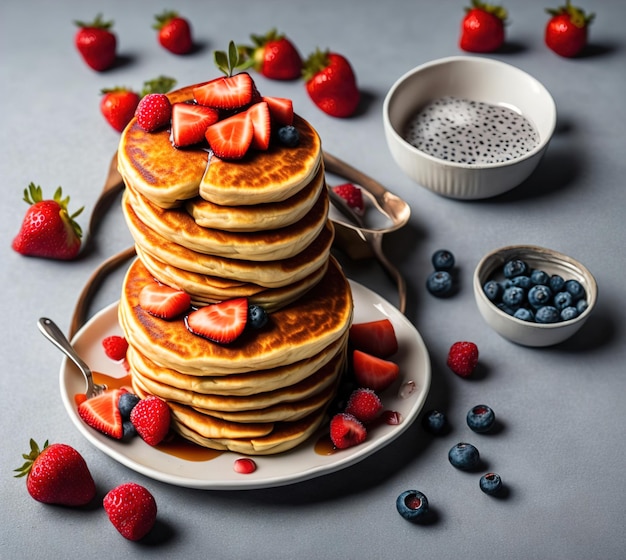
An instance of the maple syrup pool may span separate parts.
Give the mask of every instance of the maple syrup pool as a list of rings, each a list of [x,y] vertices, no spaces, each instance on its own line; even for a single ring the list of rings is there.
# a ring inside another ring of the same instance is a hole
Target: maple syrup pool
[[[539,134],[530,121],[518,112],[504,106],[446,96],[432,101],[411,117],[405,125],[402,136],[409,143],[424,153],[445,161],[470,165],[483,165],[507,162],[522,157],[532,151],[539,145],[540,139]]]

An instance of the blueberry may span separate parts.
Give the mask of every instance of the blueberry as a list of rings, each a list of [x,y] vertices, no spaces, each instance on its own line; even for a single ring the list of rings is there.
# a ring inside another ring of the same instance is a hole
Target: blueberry
[[[519,275],[509,280],[509,286],[515,286],[520,287],[523,289],[528,290],[532,285],[530,277],[525,275]]]
[[[555,307],[560,311],[572,305],[572,296],[568,291],[564,291],[557,293],[554,297],[553,302]]]
[[[537,323],[541,323],[545,324],[558,322],[560,319],[560,314],[558,310],[553,306],[544,306],[537,309],[535,315],[535,319]]]
[[[581,314],[588,308],[588,302],[586,299],[582,299],[577,302],[576,303],[576,307],[580,315]]]
[[[125,419],[122,424],[123,428],[122,440],[127,441],[133,438],[138,434],[135,427],[129,419]]]
[[[498,282],[494,280],[490,280],[485,283],[483,287],[483,290],[488,299],[492,302],[496,303],[500,301],[504,290],[502,285]]]
[[[438,271],[442,270],[449,271],[454,267],[455,263],[455,257],[450,251],[443,249],[436,251],[432,256],[431,260],[435,270]]]
[[[427,290],[433,295],[437,297],[444,297],[448,295],[452,292],[453,283],[451,274],[447,271],[434,271],[428,276],[426,284]]]
[[[122,419],[126,420],[130,418],[130,414],[135,405],[140,401],[140,397],[130,392],[125,392],[120,395],[118,402],[118,408],[120,412]]]
[[[414,521],[426,515],[429,509],[428,499],[422,492],[415,490],[408,490],[401,493],[396,500],[396,507],[399,514],[404,518],[410,521]]]
[[[516,309],[514,309],[508,306],[503,303],[498,303],[500,304],[497,304],[498,309],[509,315],[514,315]]]
[[[523,307],[519,307],[513,314],[513,316],[518,319],[529,322],[534,322],[535,320],[534,315],[530,309]]]
[[[534,269],[531,273],[530,279],[533,285],[549,285],[550,277],[545,271],[538,269]]]
[[[437,410],[429,410],[424,416],[422,420],[423,427],[428,431],[433,434],[437,435],[442,433],[445,429],[447,424],[447,420],[445,414]]]
[[[471,470],[478,466],[480,459],[479,453],[476,447],[471,444],[461,442],[452,447],[449,451],[448,455],[449,461],[453,466],[462,470]]]
[[[557,274],[551,276],[548,284],[553,293],[557,293],[563,290],[565,286],[565,280],[559,275],[555,275]]]
[[[495,420],[495,415],[492,409],[486,405],[477,405],[468,411],[466,418],[467,424],[472,431],[479,433],[483,433],[488,431],[493,427]]]
[[[489,495],[495,495],[501,490],[502,486],[502,481],[500,475],[491,472],[482,476],[479,481],[479,485],[481,490],[485,493]]]
[[[294,147],[298,145],[300,139],[298,130],[294,126],[290,125],[279,127],[278,132],[278,137],[280,142],[284,145],[288,147]]]
[[[552,293],[551,289],[547,286],[543,285],[534,285],[528,292],[528,301],[531,306],[537,309],[546,305],[549,303],[552,297]]]
[[[261,328],[266,325],[269,319],[268,315],[264,308],[259,305],[255,304],[251,304],[248,308],[248,323],[252,328],[257,329]]]
[[[570,279],[565,282],[565,290],[570,293],[574,302],[585,297],[585,290],[581,283],[574,279]]]
[[[512,278],[516,276],[525,275],[528,273],[529,269],[528,265],[523,261],[519,259],[514,259],[505,263],[503,270],[504,274],[506,278]]]
[[[560,317],[562,321],[566,321],[571,320],[579,316],[579,312],[577,308],[573,306],[570,306],[565,308],[560,311]]]
[[[524,302],[526,298],[526,294],[525,290],[517,286],[513,286],[506,289],[503,294],[502,298],[502,302],[507,306],[513,309],[516,309],[521,306]]]

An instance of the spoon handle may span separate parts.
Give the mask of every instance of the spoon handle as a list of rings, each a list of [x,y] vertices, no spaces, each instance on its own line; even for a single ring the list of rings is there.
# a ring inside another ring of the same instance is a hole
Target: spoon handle
[[[327,152],[323,152],[323,158],[325,170],[336,175],[343,177],[347,180],[357,184],[369,191],[377,200],[382,201],[388,191],[384,186],[374,179],[340,159],[332,155]]]

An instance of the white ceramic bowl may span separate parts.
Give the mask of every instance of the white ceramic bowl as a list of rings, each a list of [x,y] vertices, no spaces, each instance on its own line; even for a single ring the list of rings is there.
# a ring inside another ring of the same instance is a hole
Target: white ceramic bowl
[[[521,345],[539,347],[555,345],[569,338],[581,328],[595,307],[598,290],[594,277],[584,265],[570,257],[556,251],[536,246],[516,245],[497,249],[484,256],[476,267],[473,278],[473,285],[476,302],[481,315],[490,326],[503,337]],[[565,280],[572,279],[578,280],[585,288],[588,308],[575,319],[556,323],[543,324],[520,320],[502,311],[488,299],[483,290],[484,284],[491,279],[500,280],[504,278],[502,271],[505,262],[515,259],[520,259],[526,262],[530,268],[543,270],[550,275],[555,274],[562,276]]]
[[[418,184],[444,196],[457,199],[478,199],[492,197],[508,191],[523,182],[535,169],[547,148],[556,124],[556,108],[552,96],[540,82],[525,72],[513,66],[493,59],[471,56],[456,56],[432,61],[412,69],[397,80],[386,95],[383,108],[383,120],[386,139],[392,156],[401,169]],[[538,133],[539,142],[532,150],[508,162],[464,164],[440,159],[418,149],[403,138],[403,130],[407,122],[428,103],[447,96],[506,107],[519,113],[528,120]]]

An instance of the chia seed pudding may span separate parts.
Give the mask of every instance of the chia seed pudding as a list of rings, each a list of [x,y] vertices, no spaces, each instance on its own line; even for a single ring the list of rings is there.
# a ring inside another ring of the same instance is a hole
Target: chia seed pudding
[[[403,132],[403,138],[418,149],[438,159],[458,163],[474,165],[502,163],[522,157],[533,150],[539,143],[539,133],[523,115],[507,107],[446,96],[431,102],[411,118],[407,123]]]

